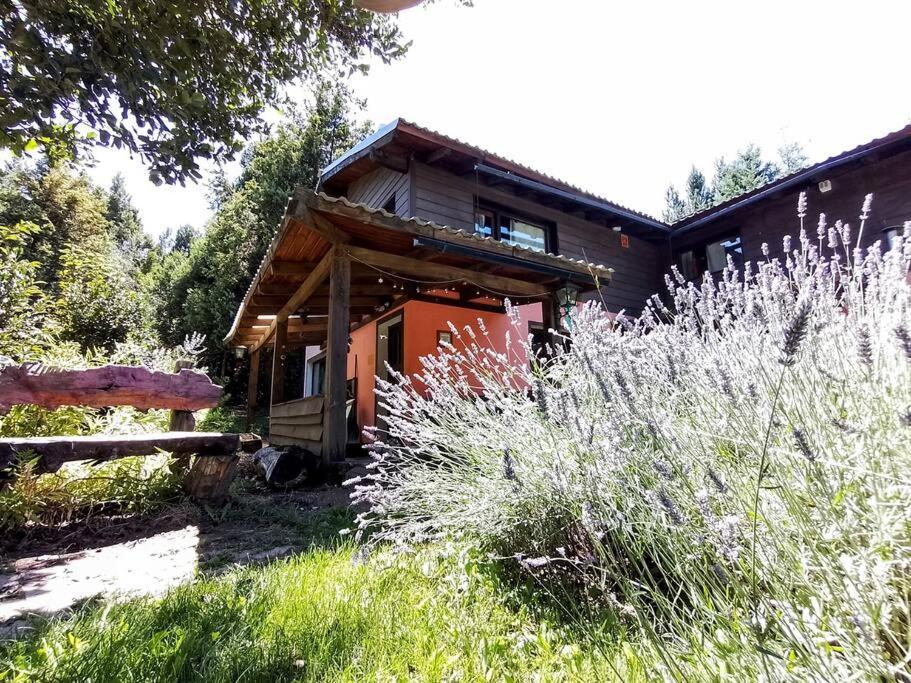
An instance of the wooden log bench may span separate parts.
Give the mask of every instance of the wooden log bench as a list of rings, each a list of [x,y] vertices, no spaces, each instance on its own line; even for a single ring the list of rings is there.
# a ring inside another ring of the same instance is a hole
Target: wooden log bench
[[[112,365],[84,370],[61,370],[26,362],[21,365],[0,365],[0,414],[7,412],[13,404],[29,404],[52,408],[67,405],[77,405],[93,407],[132,406],[141,409],[158,408],[172,410],[170,423],[173,428],[193,429],[192,411],[217,406],[223,390],[202,373],[179,364],[178,372],[166,373],[142,367]],[[172,454],[181,468],[186,468],[185,489],[196,499],[220,499],[226,497],[237,465],[239,450],[252,451],[261,446],[261,439],[253,435],[183,431],[150,434],[0,438],[0,486],[12,480],[14,469],[24,456],[34,457],[36,471],[40,473],[57,472],[65,463],[80,461],[103,462],[129,456],[141,456],[164,452]]]

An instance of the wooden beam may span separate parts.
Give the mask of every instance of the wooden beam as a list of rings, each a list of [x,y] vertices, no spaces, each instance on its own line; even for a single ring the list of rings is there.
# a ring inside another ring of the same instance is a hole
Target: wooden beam
[[[332,243],[339,244],[350,242],[351,237],[325,217],[312,212],[306,204],[306,198],[313,195],[310,190],[303,188],[296,193],[291,205],[288,206],[290,215],[303,222],[308,229],[319,234]]]
[[[378,251],[356,247],[347,247],[347,250],[354,258],[383,269],[408,274],[412,276],[434,280],[462,280],[509,295],[530,296],[545,294],[551,291],[546,286],[502,276],[482,273],[463,268],[430,262]]]
[[[217,406],[223,389],[212,383],[208,376],[196,370],[184,369],[177,373],[154,371],[142,366],[109,365],[81,370],[64,370],[35,363],[0,365],[0,414],[4,414],[12,405],[21,404],[37,405],[50,409],[68,405],[93,407],[130,406],[140,409],[167,409],[192,411]]]
[[[337,254],[332,262],[330,278],[330,298],[329,319],[326,360],[326,404],[324,416],[322,458],[327,462],[336,462],[344,460],[347,442],[347,420],[346,415],[347,391],[347,363],[349,331],[349,299],[351,262],[347,255]]]
[[[430,153],[426,158],[425,163],[428,165],[432,165],[451,155],[452,151],[449,147],[442,147]]]
[[[245,430],[249,432],[254,420],[257,407],[258,385],[258,380],[260,360],[260,350],[257,349],[251,353],[249,358],[250,364],[248,381],[247,404],[247,408],[245,426]]]
[[[36,438],[0,438],[0,471],[17,462],[18,454],[25,451],[31,451],[42,457],[38,464],[39,472],[56,472],[64,463],[84,460],[105,461],[136,455],[148,455],[163,451],[178,455],[188,454],[205,455],[222,455],[233,454],[239,449],[240,439],[239,434],[195,432],[171,432],[154,434],[40,437]]]
[[[287,320],[300,306],[322,283],[328,275],[335,253],[334,247],[323,258],[310,272],[285,305],[279,310],[260,340],[252,347],[251,351],[259,349],[270,338],[276,327],[279,320]]]
[[[287,317],[277,322],[275,332],[275,339],[273,355],[271,394],[270,406],[284,401],[285,357],[287,351],[288,335],[287,333],[288,325]]]

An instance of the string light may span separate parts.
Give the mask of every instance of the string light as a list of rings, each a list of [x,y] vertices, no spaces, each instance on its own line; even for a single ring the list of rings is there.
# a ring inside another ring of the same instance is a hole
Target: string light
[[[437,281],[409,278],[386,271],[374,265],[360,259],[351,255],[352,260],[356,261],[365,266],[377,272],[392,278],[397,277],[409,282],[417,284],[431,285],[430,289],[437,288],[442,285],[461,283],[466,286],[471,284],[478,288],[477,292],[480,297],[480,290],[493,295],[495,299],[503,297],[501,300],[507,298],[511,300],[525,299],[523,300],[538,299],[547,296],[546,294],[524,295],[511,294],[499,291],[459,278]],[[421,293],[421,289],[418,285],[416,288],[416,293]],[[381,275],[378,280],[381,284],[383,280]]]

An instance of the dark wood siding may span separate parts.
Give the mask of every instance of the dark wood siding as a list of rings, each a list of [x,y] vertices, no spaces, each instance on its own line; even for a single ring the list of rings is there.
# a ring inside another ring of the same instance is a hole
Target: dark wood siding
[[[395,198],[396,214],[402,217],[408,217],[412,216],[410,190],[410,175],[385,168],[378,168],[352,182],[349,186],[346,193],[347,198],[353,202],[361,203],[374,208],[382,208],[394,194]]]
[[[647,298],[660,290],[663,265],[667,250],[667,244],[656,245],[630,236],[628,249],[621,247],[620,236],[608,227],[523,198],[510,191],[508,185],[490,187],[469,176],[460,177],[420,163],[413,163],[411,170],[414,180],[415,216],[457,228],[473,230],[475,197],[540,219],[555,225],[559,254],[614,268],[613,282],[601,291],[608,310],[615,311],[622,309],[634,314],[641,310]]]
[[[863,244],[867,246],[880,239],[884,229],[911,220],[911,152],[904,152],[878,161],[870,159],[858,166],[820,175],[805,186],[794,188],[774,197],[760,200],[755,204],[672,239],[675,252],[739,231],[742,239],[745,259],[749,261],[763,260],[762,245],[768,243],[771,257],[781,256],[783,237],[790,234],[796,247],[800,226],[797,210],[798,195],[802,190],[807,192],[808,206],[805,228],[815,242],[819,213],[825,213],[830,226],[840,219],[850,224],[855,240],[859,226],[859,218],[865,195],[873,192],[872,212],[865,226]],[[832,189],[825,193],[820,192],[818,182],[827,179],[831,181]]]

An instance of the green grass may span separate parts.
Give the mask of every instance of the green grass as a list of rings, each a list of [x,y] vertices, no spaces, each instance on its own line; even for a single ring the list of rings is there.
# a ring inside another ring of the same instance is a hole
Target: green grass
[[[594,642],[519,603],[500,583],[469,560],[425,552],[412,557],[381,554],[361,562],[350,544],[333,549],[316,548],[295,557],[259,567],[247,567],[181,587],[160,600],[137,600],[119,605],[101,604],[86,606],[71,619],[41,623],[32,637],[0,648],[0,681],[269,681],[506,680],[636,680],[644,677],[632,649]],[[599,652],[607,647],[609,661]]]

